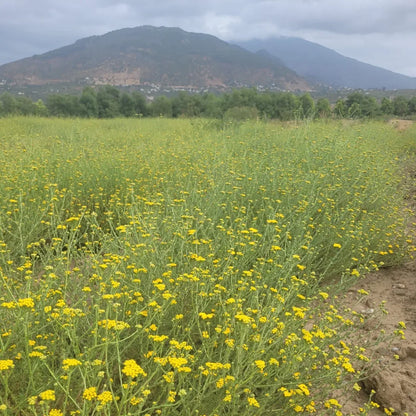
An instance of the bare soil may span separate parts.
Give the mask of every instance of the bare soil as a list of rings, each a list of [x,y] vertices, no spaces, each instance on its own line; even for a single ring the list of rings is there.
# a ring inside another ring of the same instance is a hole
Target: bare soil
[[[400,131],[404,131],[408,129],[413,123],[413,121],[412,120],[394,119],[389,122],[393,127],[394,127]]]
[[[385,415],[384,408],[394,408],[394,415],[403,416],[416,416],[416,260],[399,267],[382,269],[369,275],[354,288],[345,295],[345,304],[350,305],[357,312],[365,316],[365,322],[360,339],[367,339],[370,344],[380,333],[380,329],[384,329],[387,334],[393,333],[398,329],[402,329],[398,324],[403,321],[407,329],[403,329],[404,335],[404,339],[400,336],[395,337],[391,342],[382,342],[367,350],[367,355],[371,356],[372,366],[368,371],[368,378],[363,381],[361,391],[356,393],[353,398],[344,404],[344,414],[356,416],[360,414],[359,408],[364,406],[369,400],[372,390],[376,392],[370,397],[373,402],[378,403],[381,407],[373,409],[368,413],[372,416]],[[360,300],[361,296],[357,292],[357,288],[362,288],[369,293],[365,300]],[[387,313],[378,312],[380,305],[387,310]]]

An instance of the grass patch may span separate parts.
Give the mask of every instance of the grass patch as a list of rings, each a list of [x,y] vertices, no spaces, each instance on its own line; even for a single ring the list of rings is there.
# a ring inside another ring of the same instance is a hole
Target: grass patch
[[[0,197],[0,259],[2,290],[0,301],[0,396],[5,414],[210,415],[285,415],[298,413],[335,414],[342,412],[332,394],[337,389],[349,390],[361,377],[359,362],[367,362],[364,349],[348,340],[362,318],[351,312],[336,309],[335,296],[372,269],[401,262],[410,251],[399,171],[410,138],[383,123],[345,124],[339,122],[284,125],[252,122],[214,126],[203,120],[47,120],[27,118],[0,119],[1,172]]]

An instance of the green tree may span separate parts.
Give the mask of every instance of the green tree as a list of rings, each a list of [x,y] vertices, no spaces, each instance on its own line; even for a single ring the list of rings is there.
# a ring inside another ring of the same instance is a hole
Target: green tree
[[[48,96],[46,104],[49,114],[53,116],[62,117],[74,117],[80,115],[80,106],[78,97],[71,95],[52,94]]]
[[[98,118],[112,118],[116,117],[120,115],[120,110],[119,112],[120,104],[119,102],[120,98],[120,93],[118,89],[110,85],[105,85],[99,89],[97,93]]]
[[[6,92],[2,94],[0,98],[2,103],[2,108],[3,114],[7,115],[15,113],[17,109],[17,104],[16,100],[10,93]]]
[[[172,99],[172,113],[173,117],[184,116],[189,117],[193,117],[201,114],[201,101],[198,95],[192,95],[184,92],[180,92],[179,94]]]
[[[36,112],[36,107],[32,100],[27,97],[22,96],[18,96],[16,100],[16,111],[18,114],[27,116],[28,115],[34,115]]]
[[[396,116],[403,117],[407,115],[408,113],[408,102],[406,98],[402,96],[398,96],[393,99],[393,111]]]
[[[357,91],[352,93],[347,97],[346,102],[346,106],[348,110],[348,115],[355,114],[355,118],[359,113],[359,117],[374,117],[379,112],[379,108],[377,102],[375,98],[368,95],[364,95],[363,93]],[[358,104],[358,107],[355,105],[351,111],[350,108],[355,104]],[[357,111],[359,106],[359,112]]]
[[[277,118],[281,120],[289,120],[294,119],[297,112],[299,108],[299,102],[297,98],[294,94],[290,93],[274,93],[271,95],[272,107],[272,111],[271,118]]]
[[[231,93],[223,94],[223,110],[224,112],[229,109],[235,107],[256,107],[257,100],[258,94],[257,90],[254,88],[243,88],[241,89],[234,89]]]
[[[253,107],[241,106],[243,107],[233,107],[227,110],[225,114],[224,115],[224,119],[227,120],[231,120],[242,121],[246,120],[255,119],[258,117],[258,112],[257,108]]]
[[[347,112],[346,106],[344,100],[340,99],[338,99],[333,109],[333,113],[335,117],[339,118],[343,118],[346,116]]]
[[[331,116],[332,112],[329,100],[326,98],[321,98],[317,100],[315,113],[316,111],[316,116],[322,118],[327,118]]]
[[[273,117],[274,109],[272,95],[272,93],[268,92],[266,93],[261,93],[257,98],[257,109],[259,110],[261,117],[266,118],[271,118]]]
[[[215,95],[211,93],[205,93],[202,97],[202,104],[201,102],[202,108],[201,115],[208,117],[221,118],[222,116],[222,112],[221,97]]]
[[[315,104],[312,98],[309,93],[308,93],[301,95],[299,98],[300,105],[303,118],[309,118],[314,116],[315,108]]]
[[[134,104],[134,110],[136,115],[141,116],[145,116],[149,115],[148,105],[147,107],[146,99],[143,95],[136,91],[134,91],[131,96],[133,100]]]
[[[408,102],[408,113],[411,114],[416,114],[416,96],[413,96]]]
[[[130,95],[125,92],[121,94],[120,101],[120,114],[126,117],[131,117],[135,115],[136,114],[134,101]]]
[[[40,99],[36,101],[35,106],[36,107],[35,114],[38,116],[44,117],[48,116],[48,110],[44,102]]]
[[[157,117],[160,116],[168,117],[172,117],[172,101],[168,98],[165,96],[156,97],[151,106],[151,111],[152,115]]]
[[[80,102],[80,116],[88,118],[93,118],[98,116],[98,111],[97,96],[95,90],[91,87],[84,88],[81,96],[79,100]]]
[[[362,117],[362,113],[360,105],[358,102],[353,102],[348,108],[348,117],[351,118],[358,118]]]
[[[389,99],[385,97],[383,97],[381,101],[380,110],[382,114],[388,115],[392,115],[394,111],[394,107],[392,101]]]

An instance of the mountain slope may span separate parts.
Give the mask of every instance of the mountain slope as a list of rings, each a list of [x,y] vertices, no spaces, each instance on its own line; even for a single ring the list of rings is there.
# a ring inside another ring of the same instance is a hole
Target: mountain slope
[[[253,40],[237,43],[241,46],[254,52],[261,50],[265,50],[272,55],[281,59],[283,63],[311,82],[315,82],[337,87],[344,87],[369,89],[373,88],[400,89],[416,89],[416,79],[349,58],[321,45],[298,38],[288,37],[277,37],[264,40]]]
[[[145,85],[179,86],[225,88],[243,86],[256,86],[260,85],[292,90],[299,89],[308,89],[308,83],[294,72],[270,57],[257,55],[237,46],[229,44],[211,35],[191,33],[175,28],[142,26],[114,31],[101,36],[93,36],[79,40],[73,44],[42,54],[0,66],[0,79],[6,80],[9,85],[43,85],[69,83],[77,84]]]

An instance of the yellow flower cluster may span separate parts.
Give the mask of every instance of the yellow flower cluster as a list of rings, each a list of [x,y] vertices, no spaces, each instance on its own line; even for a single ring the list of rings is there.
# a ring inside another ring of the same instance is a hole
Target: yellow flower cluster
[[[68,370],[69,368],[78,366],[82,365],[82,362],[76,359],[70,358],[66,359],[65,360],[64,358],[62,367],[64,370]]]
[[[129,359],[131,360],[126,360],[124,363],[124,368],[123,366],[122,372],[129,377],[134,378],[139,377],[137,376],[141,375],[145,378],[147,376],[146,372],[138,365],[134,359]]]
[[[8,370],[14,367],[14,365],[13,360],[7,359],[5,360],[0,360],[0,371]]]

